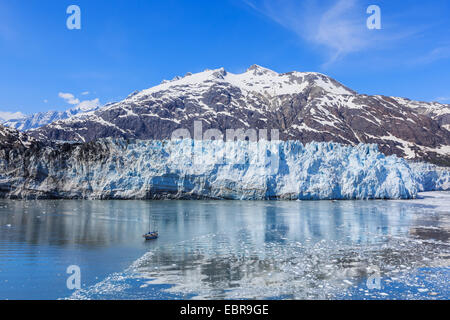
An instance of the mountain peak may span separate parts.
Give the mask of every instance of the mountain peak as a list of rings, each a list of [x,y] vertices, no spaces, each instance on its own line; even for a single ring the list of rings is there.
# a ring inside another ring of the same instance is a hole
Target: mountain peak
[[[131,98],[102,109],[94,113],[87,113],[80,117],[72,117],[41,128],[29,133],[35,138],[44,140],[79,141],[87,142],[106,137],[137,139],[171,139],[172,133],[181,128],[193,133],[195,121],[201,121],[209,127],[225,132],[229,129],[272,128],[280,129],[281,140],[299,140],[305,143],[314,141],[325,142],[331,141],[354,145],[361,143],[377,143],[383,152],[413,159],[419,159],[444,164],[450,164],[449,112],[424,103],[398,100],[374,96],[361,95],[326,75],[312,72],[290,72],[281,74],[254,64],[245,72],[238,74],[227,72],[222,68],[200,72],[144,90]]]
[[[262,75],[267,74],[278,75],[278,73],[274,71],[261,66],[256,64],[254,64],[248,68],[246,72],[250,72],[254,74],[255,75]]]
[[[227,74],[227,72],[223,67],[215,70],[212,70],[212,75],[216,78],[220,79],[224,79],[224,78]]]

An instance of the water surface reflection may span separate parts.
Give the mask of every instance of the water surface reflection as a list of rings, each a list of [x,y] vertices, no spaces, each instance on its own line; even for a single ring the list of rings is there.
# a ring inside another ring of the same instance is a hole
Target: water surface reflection
[[[117,299],[194,297],[201,298],[303,298],[370,297],[386,294],[402,297],[416,294],[424,283],[405,279],[422,268],[448,268],[449,249],[448,244],[450,226],[448,213],[412,202],[367,201],[278,202],[200,201],[4,201],[0,202],[0,298],[28,298],[51,299],[72,295],[65,286],[67,265],[79,264],[83,272],[83,289],[73,294],[72,298],[113,298]],[[364,284],[371,266],[379,268],[386,285],[399,281],[409,289],[369,292]],[[441,277],[433,281],[438,287],[433,297],[449,297],[448,290],[439,287],[439,283],[448,284],[448,272],[443,272]],[[140,236],[150,228],[158,228],[161,236],[157,241],[146,243]]]

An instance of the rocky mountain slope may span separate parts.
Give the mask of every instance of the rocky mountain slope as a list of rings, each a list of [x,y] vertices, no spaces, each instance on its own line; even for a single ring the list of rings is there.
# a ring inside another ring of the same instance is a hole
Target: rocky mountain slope
[[[450,165],[450,105],[419,102],[400,98],[359,94],[325,75],[314,73],[293,72],[282,74],[254,65],[242,74],[232,74],[223,69],[211,70],[176,78],[149,89],[134,93],[124,100],[88,114],[72,117],[29,132],[34,137],[41,140],[52,139],[58,140],[87,142],[106,137],[144,139],[169,139],[176,129],[185,128],[193,134],[194,121],[202,121],[203,131],[212,128],[224,132],[228,129],[279,129],[281,140],[298,140],[304,143],[317,142],[336,142],[355,146],[360,143],[376,143],[385,155],[394,154],[408,159],[421,160],[443,165]]]
[[[333,199],[385,199],[414,198],[419,191],[450,190],[450,171],[427,164],[412,164],[401,158],[381,154],[375,145],[346,146],[334,143],[312,143],[305,146],[299,142],[265,141],[254,142],[238,141],[197,141],[188,139],[171,141],[145,140],[101,139],[86,143],[44,145],[20,132],[0,126],[0,198],[39,199],[57,198],[72,199],[230,199],[253,200],[282,199],[290,200]],[[200,153],[193,152],[199,145]]]
[[[43,145],[27,134],[14,129],[10,128],[0,125],[0,149],[4,151],[8,151],[8,152],[12,150],[23,151],[30,148],[35,147],[39,147]]]

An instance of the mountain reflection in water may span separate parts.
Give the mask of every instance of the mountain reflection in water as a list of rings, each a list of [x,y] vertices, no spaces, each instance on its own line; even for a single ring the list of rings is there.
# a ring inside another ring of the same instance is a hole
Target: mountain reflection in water
[[[448,239],[450,223],[446,212],[440,212],[431,207],[404,201],[245,202],[232,201],[0,201],[0,277],[9,278],[8,289],[0,283],[0,298],[32,294],[21,286],[14,259],[26,262],[30,267],[19,267],[22,273],[32,272],[33,257],[43,257],[52,263],[52,268],[39,269],[39,279],[32,282],[36,289],[55,286],[54,273],[57,268],[62,274],[54,291],[61,297],[104,299],[200,298],[309,298],[316,299],[345,298],[375,298],[390,295],[400,298],[414,297],[423,284],[421,277],[409,278],[413,273],[422,268],[438,268],[448,270]],[[86,275],[83,289],[72,294],[64,288],[66,266],[79,263]],[[394,283],[408,284],[405,290],[368,290],[365,284],[373,266],[379,269],[385,288]],[[445,298],[449,296],[446,287],[448,272],[444,272],[434,283],[438,292],[432,297]],[[148,231],[150,223],[160,231],[160,239],[150,243],[143,242],[141,235]],[[41,298],[56,298],[50,294]]]

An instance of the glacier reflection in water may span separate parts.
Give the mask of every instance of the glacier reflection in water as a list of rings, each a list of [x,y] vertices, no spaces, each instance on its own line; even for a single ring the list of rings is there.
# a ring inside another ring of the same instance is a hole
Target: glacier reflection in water
[[[75,299],[94,299],[261,298],[325,299],[340,298],[449,298],[449,235],[450,225],[447,205],[440,209],[411,201],[333,201],[307,202],[171,201],[16,201],[2,200],[0,204],[0,298],[51,299],[69,297]],[[72,294],[65,286],[67,265],[79,264],[83,273],[83,289]],[[380,270],[382,289],[367,289],[366,281],[373,266]],[[146,243],[140,236],[148,230],[149,218],[158,227],[161,237],[156,241]],[[448,198],[449,193],[441,193]]]
[[[449,226],[447,214],[428,207],[416,206],[411,202],[361,201],[327,202],[206,202],[190,202],[152,203],[152,212],[157,219],[163,239],[154,245],[150,251],[137,260],[123,272],[113,274],[97,284],[74,294],[72,298],[143,298],[256,299],[281,298],[304,299],[360,298],[448,298],[448,262],[449,252],[448,242]],[[373,266],[381,270],[382,286],[380,290],[367,288],[366,281]],[[423,268],[435,268],[425,272]]]

